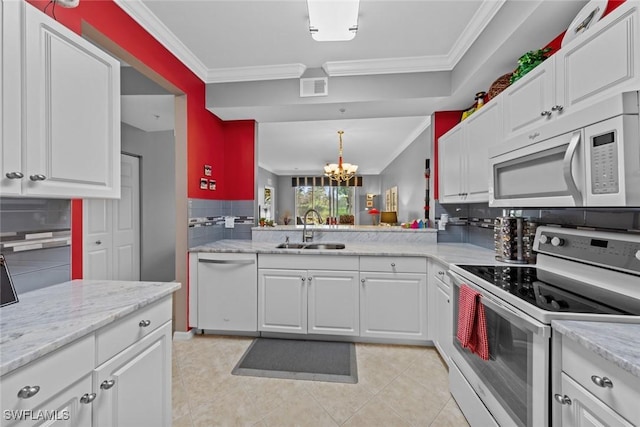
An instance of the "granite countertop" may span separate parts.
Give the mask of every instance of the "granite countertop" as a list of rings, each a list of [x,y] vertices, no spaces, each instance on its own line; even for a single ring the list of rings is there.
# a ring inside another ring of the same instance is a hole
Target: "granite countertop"
[[[495,251],[469,244],[455,243],[423,244],[381,243],[372,242],[362,243],[355,243],[343,242],[346,248],[337,250],[281,249],[275,248],[279,243],[269,242],[256,242],[248,240],[222,240],[204,245],[191,248],[189,252],[206,252],[213,253],[220,252],[243,253],[274,254],[299,254],[336,256],[355,255],[394,256],[423,256],[435,258],[445,263],[472,264],[502,264],[495,260]],[[318,243],[331,243],[322,241]]]
[[[379,232],[427,233],[437,233],[438,230],[434,228],[427,228],[417,229],[405,228],[398,226],[348,225],[315,225],[311,226],[307,226],[307,229],[313,229],[314,231],[349,232],[359,231],[368,232],[374,231]],[[250,229],[253,231],[302,231],[305,225],[276,225],[261,227],[257,226]]]
[[[3,375],[95,331],[100,328],[164,297],[169,295],[181,287],[180,283],[168,282],[102,281],[93,280],[75,280],[18,295],[20,302],[0,308],[0,375]]]
[[[595,353],[636,377],[640,378],[640,324],[586,321],[552,320],[552,327],[564,336],[577,342],[586,349]]]

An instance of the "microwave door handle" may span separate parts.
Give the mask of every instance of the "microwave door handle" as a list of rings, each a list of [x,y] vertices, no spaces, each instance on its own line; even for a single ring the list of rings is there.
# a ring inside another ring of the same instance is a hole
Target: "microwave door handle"
[[[569,191],[575,202],[575,206],[583,206],[581,190],[579,190],[573,177],[573,168],[572,163],[580,141],[581,135],[581,131],[576,131],[572,136],[571,140],[563,160],[563,175]]]

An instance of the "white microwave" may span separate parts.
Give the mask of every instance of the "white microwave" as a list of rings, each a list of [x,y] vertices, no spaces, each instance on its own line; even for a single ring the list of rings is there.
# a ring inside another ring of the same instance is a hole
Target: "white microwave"
[[[489,205],[493,207],[576,207],[580,206],[623,207],[640,206],[640,145],[639,92],[625,92],[578,111],[563,116],[531,133],[515,137],[493,148],[490,153]],[[539,142],[531,142],[537,136],[543,136]]]

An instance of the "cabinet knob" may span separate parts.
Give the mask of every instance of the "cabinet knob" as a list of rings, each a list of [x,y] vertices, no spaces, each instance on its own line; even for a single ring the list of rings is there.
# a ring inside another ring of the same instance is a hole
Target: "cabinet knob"
[[[563,106],[559,105],[554,105],[556,106],[553,106],[551,110],[553,111],[562,112],[563,110]]]
[[[365,279],[363,279],[365,278],[361,279],[361,283],[364,284],[365,283]]]
[[[540,137],[540,133],[538,132],[534,132],[534,133],[529,135],[528,138],[532,140],[538,137],[539,135]]]
[[[46,176],[42,174],[34,174],[29,177],[31,181],[42,181],[46,180]]]
[[[24,175],[20,172],[16,171],[14,172],[10,172],[6,173],[6,177],[9,179],[20,179],[24,177]]]
[[[445,272],[444,274],[444,271],[438,271],[438,275],[443,276],[444,276]]]
[[[40,389],[40,386],[35,385],[37,386],[26,386],[19,390],[17,396],[22,399],[27,399],[32,397],[38,393]]]
[[[139,326],[142,327],[146,327],[150,326],[151,322],[150,320],[142,320],[139,322]]]
[[[91,394],[86,393],[80,398],[80,402],[84,404],[88,404],[94,401],[97,396],[97,394],[95,393],[89,393]]]
[[[605,388],[610,388],[614,387],[612,382],[609,378],[605,377],[601,377],[594,375],[590,377],[592,378],[591,379],[597,386]]]
[[[548,116],[546,117],[551,116],[552,112],[548,110],[546,110],[541,112],[541,116]]]
[[[306,280],[306,278],[305,277],[301,277],[302,282],[305,282]]]
[[[312,277],[309,277],[308,280],[310,283],[312,281]]]
[[[94,243],[97,245],[101,245],[102,244],[101,240],[98,240]]]
[[[392,263],[390,264],[392,268],[395,268],[396,264],[395,266],[395,263]]]
[[[105,390],[111,389],[115,384],[115,380],[105,380],[101,383],[100,388],[100,389]]]
[[[563,396],[559,394],[555,394],[554,397],[555,400],[559,403],[563,405],[571,405],[572,401],[571,400],[568,396],[565,395]]]

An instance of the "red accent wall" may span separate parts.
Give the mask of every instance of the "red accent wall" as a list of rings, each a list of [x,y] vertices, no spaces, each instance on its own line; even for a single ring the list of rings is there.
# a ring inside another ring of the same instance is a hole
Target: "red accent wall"
[[[187,132],[188,198],[236,200],[241,199],[245,200],[254,198],[254,146],[253,121],[229,122],[225,123],[205,108],[205,84],[179,60],[166,49],[111,0],[83,0],[76,9],[56,8],[56,16],[58,21],[76,33],[81,34],[82,21],[86,22],[180,89],[187,97]],[[82,202],[75,199],[72,203],[72,278],[82,278]],[[204,164],[212,165],[213,169],[213,177],[217,182],[217,191],[200,190],[200,178],[204,177],[203,168]],[[47,0],[26,0],[43,11],[49,1]],[[225,176],[225,163],[230,157],[234,165],[233,172]],[[225,147],[229,141],[232,147]],[[52,14],[50,6],[47,14]],[[224,133],[229,129],[229,137]]]
[[[439,200],[439,175],[438,154],[439,156],[438,146],[439,138],[460,122],[461,116],[463,111],[436,111],[432,117],[434,154],[433,156],[431,169],[434,176],[434,183],[433,196],[434,200]]]

